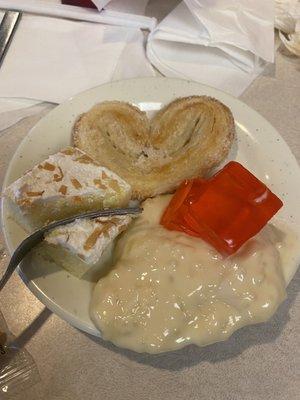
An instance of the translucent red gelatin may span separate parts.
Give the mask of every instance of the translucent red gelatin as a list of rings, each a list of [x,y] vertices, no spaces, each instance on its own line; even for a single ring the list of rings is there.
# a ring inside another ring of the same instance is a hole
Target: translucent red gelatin
[[[209,180],[195,179],[183,182],[174,195],[161,219],[161,223],[166,229],[182,231],[190,235],[199,237],[208,242],[222,254],[230,255],[237,251],[245,242],[259,232],[282,206],[282,201],[259,180],[238,162],[231,162]]]

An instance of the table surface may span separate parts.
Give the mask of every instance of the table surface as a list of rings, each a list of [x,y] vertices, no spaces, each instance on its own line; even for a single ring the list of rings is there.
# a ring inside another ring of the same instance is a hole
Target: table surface
[[[299,398],[300,384],[300,352],[299,348],[300,326],[300,272],[298,272],[288,287],[287,299],[268,323],[244,328],[234,334],[228,341],[203,348],[192,346],[171,353],[152,356],[120,349],[109,343],[81,332],[72,327],[45,308],[31,293],[17,275],[13,276],[0,295],[0,308],[12,333],[18,338],[18,343],[29,351],[39,370],[40,379],[38,383],[14,395],[14,400],[63,400],[104,399],[108,400],[147,399],[180,399],[277,400],[295,400]],[[299,162],[300,158],[300,138],[299,134],[300,114],[300,60],[289,56],[281,48],[277,51],[275,66],[255,81],[240,98],[267,118],[286,140]],[[47,105],[41,113],[25,118],[15,125],[0,133],[0,181],[2,182],[7,165],[18,144],[31,128],[53,106]],[[5,268],[8,256],[3,251],[0,255],[1,271]]]

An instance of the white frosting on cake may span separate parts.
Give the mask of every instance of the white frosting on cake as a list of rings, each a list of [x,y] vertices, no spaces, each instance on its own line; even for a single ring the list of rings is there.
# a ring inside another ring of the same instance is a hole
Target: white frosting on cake
[[[19,205],[25,207],[37,201],[54,201],[60,198],[71,196],[95,195],[100,196],[113,195],[121,191],[129,193],[131,189],[129,185],[117,175],[108,169],[99,165],[85,153],[76,148],[69,147],[53,155],[49,156],[46,160],[35,166],[24,175],[13,183],[6,189],[5,194]]]
[[[45,241],[49,244],[60,246],[79,258],[87,264],[94,264],[98,262],[104,251],[107,247],[121,232],[125,230],[133,218],[127,215],[125,216],[104,217],[93,219],[77,219],[72,223],[59,227],[55,229],[45,236]]]

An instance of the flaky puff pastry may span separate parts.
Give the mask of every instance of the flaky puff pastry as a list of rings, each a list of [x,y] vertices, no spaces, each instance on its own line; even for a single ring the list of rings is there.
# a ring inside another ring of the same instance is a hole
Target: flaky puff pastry
[[[196,177],[204,177],[215,167],[221,163],[227,156],[235,136],[234,120],[230,109],[218,100],[207,96],[192,96],[177,99],[166,106],[157,113],[152,120],[148,119],[147,115],[136,107],[128,103],[116,101],[108,101],[96,105],[89,111],[81,115],[75,123],[73,134],[74,145],[83,150],[102,165],[110,169],[119,175],[132,186],[133,197],[140,200],[160,194],[173,192],[184,179]]]

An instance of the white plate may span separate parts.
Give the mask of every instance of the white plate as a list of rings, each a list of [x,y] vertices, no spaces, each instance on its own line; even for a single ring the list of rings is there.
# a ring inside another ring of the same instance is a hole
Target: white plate
[[[28,169],[48,156],[66,145],[70,144],[72,127],[75,119],[79,114],[88,110],[96,103],[106,100],[122,100],[136,104],[142,109],[150,112],[159,109],[165,104],[177,97],[192,95],[207,95],[212,96],[220,100],[230,107],[235,117],[237,136],[237,143],[230,157],[238,160],[262,180],[284,201],[285,205],[279,213],[279,217],[290,223],[295,222],[299,235],[300,217],[299,207],[300,201],[300,172],[298,164],[287,145],[275,129],[262,117],[256,112],[240,101],[224,93],[209,87],[196,83],[177,79],[155,78],[144,78],[115,82],[103,85],[80,94],[55,108],[34,127],[19,146],[8,168],[4,184],[6,186],[19,177]],[[100,335],[89,318],[89,305],[92,289],[92,284],[74,277],[52,264],[34,259],[28,259],[19,269],[19,274],[30,289],[47,307],[74,326],[94,335]],[[3,206],[3,226],[7,245],[11,253],[25,236],[24,232],[9,216],[5,200]],[[298,263],[295,263],[287,268],[286,279],[288,283],[296,271]],[[295,256],[300,261],[300,250]]]

